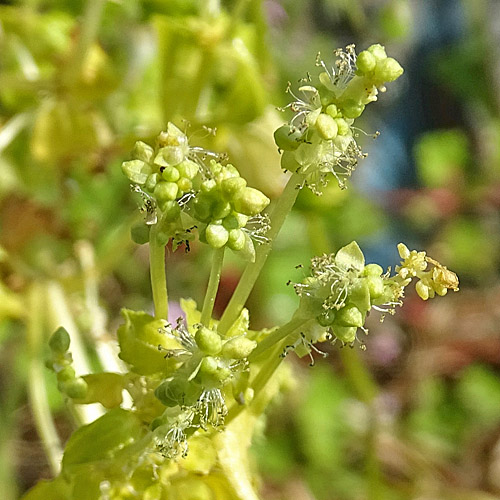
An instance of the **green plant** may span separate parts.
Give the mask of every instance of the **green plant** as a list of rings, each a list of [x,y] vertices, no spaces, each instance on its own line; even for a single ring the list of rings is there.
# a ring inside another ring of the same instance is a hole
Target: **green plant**
[[[416,278],[416,292],[424,300],[458,289],[458,276],[422,252],[411,251],[402,243],[397,247],[402,261],[391,271],[366,261],[356,241],[331,254],[312,258],[310,276],[293,285],[301,301],[291,321],[279,327],[258,331],[251,330],[248,310],[244,307],[272,248],[274,242],[301,189],[308,188],[319,195],[333,176],[342,190],[363,154],[357,141],[358,129],[353,125],[369,103],[377,100],[377,94],[404,72],[400,65],[378,43],[356,55],[353,45],[335,51],[336,61],[330,69],[318,55],[317,66],[322,69],[318,77],[304,80],[288,106],[294,117],[275,132],[275,142],[282,152],[281,165],[291,176],[269,215],[265,211],[270,201],[262,192],[250,186],[225,156],[193,145],[184,132],[170,122],[153,146],[137,141],[131,158],[121,168],[139,197],[145,219],[132,227],[132,237],[137,244],[149,243],[150,267],[155,316],[142,311],[122,310],[124,322],[118,329],[119,357],[129,368],[123,373],[107,372],[77,375],[72,365],[70,334],[62,327],[51,336],[48,366],[56,373],[59,389],[76,406],[99,402],[106,410],[105,414],[74,432],[65,447],[60,474],[52,481],[42,481],[25,495],[24,499],[183,499],[257,499],[255,472],[250,466],[248,450],[256,425],[271,399],[290,376],[282,360],[292,351],[302,357],[319,351],[315,344],[328,341],[354,347],[370,310],[393,314],[402,303],[405,288]],[[184,316],[170,322],[165,263],[165,246],[189,248],[195,236],[213,252],[207,290],[201,308],[192,300],[181,300]],[[247,261],[246,268],[220,320],[212,318],[225,252],[229,249]],[[350,375],[366,403],[373,400],[373,384],[356,357],[346,354]],[[372,498],[377,498],[377,469],[373,453],[368,458],[372,463]],[[52,431],[43,411],[38,412],[39,424],[49,439]],[[54,469],[58,468],[59,451],[56,446],[46,446]],[[33,290],[33,308],[39,307],[39,295]],[[124,391],[130,401],[124,403]]]

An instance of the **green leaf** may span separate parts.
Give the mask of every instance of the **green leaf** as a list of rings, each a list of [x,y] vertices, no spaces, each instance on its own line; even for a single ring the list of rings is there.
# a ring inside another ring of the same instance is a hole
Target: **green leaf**
[[[134,413],[121,409],[114,409],[90,424],[79,428],[70,438],[67,444],[62,462],[64,472],[71,473],[76,467],[102,461],[113,459],[117,452],[141,437],[142,427],[140,420]]]
[[[365,259],[363,254],[358,244],[354,241],[342,248],[338,251],[335,257],[335,262],[339,265],[345,268],[353,268],[359,271],[362,271],[365,265]]]
[[[133,371],[142,375],[148,375],[156,373],[167,372],[176,366],[177,361],[173,359],[165,359],[163,352],[158,349],[160,345],[164,348],[169,349],[177,349],[182,347],[175,339],[159,332],[164,325],[163,320],[157,320],[151,316],[144,312],[139,312],[123,309],[122,314],[125,319],[125,324],[120,326],[117,333],[120,346],[120,352],[119,357],[124,361],[131,365]]]
[[[38,483],[23,496],[21,500],[70,500],[70,486],[61,476],[55,479],[50,481],[43,480]]]
[[[97,402],[101,403],[104,407],[109,409],[117,407],[122,403],[122,393],[126,380],[122,374],[114,373],[98,373],[84,376],[83,378],[87,384],[87,392],[84,398],[80,399],[75,399],[74,402],[78,404],[89,404]]]

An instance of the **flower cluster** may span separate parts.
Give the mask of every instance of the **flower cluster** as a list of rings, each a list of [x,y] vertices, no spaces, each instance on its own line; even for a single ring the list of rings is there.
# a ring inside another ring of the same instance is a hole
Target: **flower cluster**
[[[136,143],[133,153],[133,160],[122,163],[122,170],[133,185],[133,189],[141,194],[143,201],[142,209],[146,214],[145,222],[133,227],[132,234],[137,243],[147,243],[151,226],[158,224],[157,236],[164,245],[172,238],[177,245],[183,241],[188,242],[194,238],[193,228],[199,229],[200,240],[215,248],[226,246],[235,251],[240,251],[251,260],[255,252],[254,243],[265,241],[265,233],[269,226],[267,217],[260,214],[271,201],[260,191],[249,186],[232,164],[223,164],[225,156],[190,146],[186,135],[170,122],[166,131],[158,136],[156,149],[140,141]]]
[[[433,297],[435,293],[445,295],[448,289],[458,291],[458,279],[456,274],[427,256],[425,252],[411,251],[402,243],[397,246],[403,261],[396,268],[396,274],[392,276],[376,264],[365,264],[363,253],[355,241],[335,253],[313,258],[311,265],[311,275],[302,282],[294,285],[296,291],[302,300],[301,309],[309,314],[313,314],[321,327],[325,327],[330,335],[346,344],[351,344],[355,341],[358,328],[364,329],[364,325],[367,315],[372,308],[379,311],[393,313],[396,305],[401,305],[405,287],[411,282],[414,277],[418,278],[416,289],[419,296],[425,300]],[[429,263],[432,268],[428,270]]]
[[[363,112],[367,104],[377,100],[378,91],[386,91],[385,83],[394,81],[403,73],[403,69],[395,59],[387,56],[383,46],[375,44],[357,56],[353,45],[335,51],[336,63],[330,70],[318,54],[317,65],[323,70],[319,75],[318,80],[313,86],[310,75],[299,89],[299,97],[292,93],[290,86],[288,90],[295,100],[287,106],[294,114],[289,123],[279,128],[275,134],[275,142],[282,151],[282,167],[286,170],[303,174],[303,183],[319,195],[322,186],[326,185],[330,173],[336,178],[341,188],[345,187],[345,182],[357,165],[358,159],[365,156],[356,141],[357,129],[353,123]]]
[[[157,447],[166,457],[170,458],[187,453],[187,438],[197,429],[219,428],[223,426],[227,411],[224,394],[226,386],[232,383],[233,391],[242,391],[241,380],[248,371],[248,363],[246,359],[256,346],[256,342],[250,339],[245,332],[222,339],[215,327],[208,328],[199,324],[193,325],[194,336],[180,319],[175,327],[168,323],[160,330],[162,334],[177,341],[178,347],[166,349],[159,345],[160,350],[165,351],[165,358],[174,358],[180,362],[179,366],[172,376],[162,381],[155,390],[155,395],[162,404],[167,407],[164,413],[153,421],[152,426]],[[252,395],[240,393],[239,397],[249,399]]]

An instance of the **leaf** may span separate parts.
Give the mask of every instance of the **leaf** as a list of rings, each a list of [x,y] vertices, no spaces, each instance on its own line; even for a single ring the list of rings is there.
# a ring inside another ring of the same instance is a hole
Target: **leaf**
[[[228,338],[243,335],[247,333],[249,328],[249,313],[247,308],[243,308],[240,314],[229,330],[227,332],[226,337]]]
[[[79,428],[70,438],[66,446],[62,462],[64,473],[71,473],[74,468],[79,466],[112,459],[121,450],[142,436],[142,426],[140,421],[134,413],[121,409],[114,409],[90,424]]]
[[[122,314],[125,319],[125,324],[120,326],[117,333],[120,346],[120,352],[119,357],[130,365],[135,372],[144,375],[150,375],[155,373],[168,372],[176,366],[177,361],[173,359],[165,359],[163,352],[159,350],[160,344],[163,348],[170,349],[177,349],[182,347],[174,338],[160,333],[158,330],[164,326],[163,320],[157,320],[151,316],[144,312],[139,312],[123,309]]]
[[[353,268],[359,271],[362,271],[365,265],[365,259],[363,254],[358,244],[354,241],[342,248],[338,251],[335,257],[335,262],[339,265],[343,267],[348,269]]]
[[[98,373],[84,376],[83,378],[87,384],[87,392],[85,398],[79,399],[74,399],[74,402],[78,404],[89,404],[99,402],[106,408],[110,409],[119,406],[122,401],[122,393],[126,380],[122,374],[114,373]]]
[[[70,500],[70,486],[61,476],[55,479],[50,481],[43,480],[38,483],[25,494],[20,500]]]

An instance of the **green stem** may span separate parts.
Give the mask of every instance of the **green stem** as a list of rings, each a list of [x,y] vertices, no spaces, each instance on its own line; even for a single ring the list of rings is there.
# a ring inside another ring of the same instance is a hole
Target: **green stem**
[[[359,351],[354,349],[345,348],[340,351],[340,355],[345,369],[346,374],[358,398],[367,406],[370,417],[366,439],[366,457],[365,466],[367,481],[367,500],[379,500],[383,498],[383,488],[380,465],[377,456],[377,443],[378,425],[374,403],[375,398],[378,392],[378,388],[376,384],[359,355]]]
[[[201,322],[204,326],[209,327],[215,301],[219,285],[222,269],[225,246],[214,250],[212,265],[208,284],[201,315]]]
[[[253,350],[248,359],[251,362],[258,358],[258,357],[268,349],[272,347],[283,340],[290,334],[297,330],[307,322],[311,320],[308,319],[300,318],[293,318],[293,319],[281,327],[276,330],[272,332],[257,345],[257,347]]]
[[[152,226],[150,230],[149,251],[150,249],[150,273],[155,315],[156,318],[168,320],[168,298],[165,265],[165,249],[164,245],[159,244],[157,238],[160,222]]]
[[[272,244],[279,232],[288,214],[291,210],[296,200],[299,190],[297,187],[301,180],[300,174],[292,174],[271,215],[271,226],[267,234],[269,241],[267,244],[262,244],[257,247],[255,261],[247,265],[235,290],[221,318],[219,325],[219,332],[224,335],[238,317],[246,302],[255,284],[272,248]]]
[[[45,307],[43,290],[38,285],[33,285],[29,292],[28,301],[30,311],[27,328],[27,337],[30,356],[28,386],[28,391],[36,427],[42,441],[52,474],[55,476],[59,473],[62,456],[61,443],[51,416],[47,393],[44,381],[44,372],[42,360],[43,324]]]

